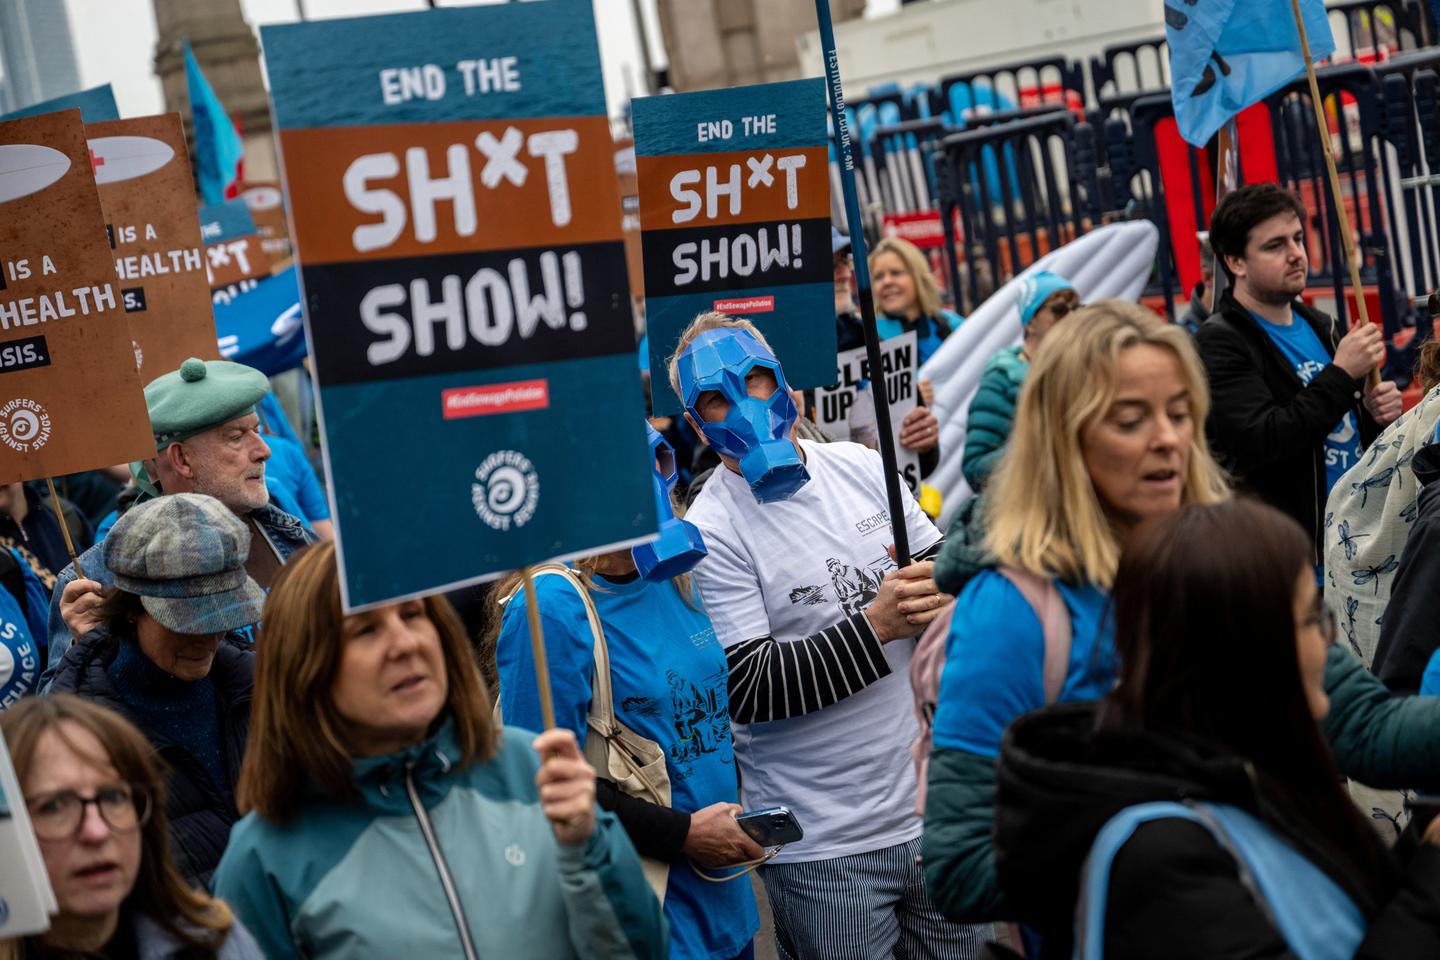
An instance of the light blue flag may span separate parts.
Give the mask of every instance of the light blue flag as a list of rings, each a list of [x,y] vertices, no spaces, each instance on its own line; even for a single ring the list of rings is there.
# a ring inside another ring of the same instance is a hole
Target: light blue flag
[[[224,201],[226,189],[238,178],[238,167],[244,152],[242,140],[202,72],[187,40],[184,45],[187,83],[194,125],[198,185],[206,204],[216,204]]]
[[[1236,114],[1294,80],[1305,71],[1300,42],[1289,0],[1165,0],[1166,34],[1171,58],[1172,100],[1181,136],[1194,146],[1204,146],[1217,131]],[[1317,61],[1330,55],[1336,48],[1322,0],[1299,0],[1312,56]]]

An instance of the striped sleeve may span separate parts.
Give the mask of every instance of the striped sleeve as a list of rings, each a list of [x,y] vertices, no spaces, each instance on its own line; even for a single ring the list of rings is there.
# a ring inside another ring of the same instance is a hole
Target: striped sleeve
[[[945,543],[945,538],[942,537],[929,546],[916,553],[913,557],[913,562],[918,562],[935,559],[939,554]]]
[[[732,719],[738,723],[755,723],[800,716],[826,707],[850,696],[891,673],[882,645],[863,610],[802,640],[781,642],[768,635],[737,644],[726,650],[729,669],[729,705]]]

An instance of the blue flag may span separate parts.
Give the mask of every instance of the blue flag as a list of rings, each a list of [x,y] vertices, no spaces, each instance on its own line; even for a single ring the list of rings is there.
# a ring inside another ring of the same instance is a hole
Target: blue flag
[[[1294,80],[1305,71],[1300,42],[1289,0],[1165,0],[1166,35],[1171,57],[1172,99],[1180,133],[1191,144],[1202,147],[1233,116]],[[1312,56],[1317,61],[1333,54],[1335,46],[1323,0],[1299,0]]]
[[[224,202],[226,189],[238,178],[238,167],[244,151],[242,140],[202,72],[187,40],[184,45],[187,84],[193,119],[197,165],[196,176],[205,203],[214,204]]]

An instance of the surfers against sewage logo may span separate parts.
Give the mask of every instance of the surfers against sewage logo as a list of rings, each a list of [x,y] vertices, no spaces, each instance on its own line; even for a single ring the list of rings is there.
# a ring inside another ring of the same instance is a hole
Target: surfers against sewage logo
[[[529,458],[515,451],[505,450],[493,453],[484,460],[475,473],[475,482],[472,486],[472,501],[479,518],[492,528],[500,531],[522,527],[534,516],[539,492],[538,476]]]
[[[51,417],[42,405],[27,398],[15,398],[0,407],[0,442],[19,452],[28,452],[44,446],[51,436]]]

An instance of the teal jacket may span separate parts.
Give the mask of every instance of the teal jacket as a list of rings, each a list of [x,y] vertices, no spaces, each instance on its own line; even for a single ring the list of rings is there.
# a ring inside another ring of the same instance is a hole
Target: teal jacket
[[[432,738],[397,754],[354,761],[354,778],[361,795],[348,803],[313,795],[292,822],[276,824],[250,813],[235,828],[216,874],[216,890],[253,934],[269,960],[293,958],[344,958],[351,960],[524,957],[567,958],[665,958],[668,934],[661,906],[646,883],[636,852],[610,813],[598,810],[595,832],[584,846],[559,845],[541,809],[534,780],[539,765],[529,733],[507,727],[493,758],[459,769],[452,724],[448,720]]]
[[[1011,431],[1020,389],[1028,369],[1028,362],[1020,356],[1022,347],[1018,346],[1000,349],[989,361],[982,374],[979,385],[968,409],[962,464],[963,473],[972,490],[980,493],[998,461]]]

